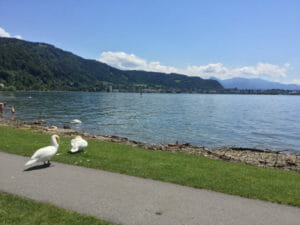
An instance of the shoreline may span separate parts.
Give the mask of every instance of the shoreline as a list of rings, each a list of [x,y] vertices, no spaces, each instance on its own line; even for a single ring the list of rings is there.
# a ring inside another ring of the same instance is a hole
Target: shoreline
[[[295,90],[275,89],[259,90],[245,89],[241,89],[239,90],[230,91],[224,92],[216,92],[212,91],[206,92],[157,92],[145,91],[147,92],[142,92],[142,94],[195,94],[214,95],[268,95],[274,95],[281,96],[279,95],[290,96],[299,96],[300,94],[300,90]],[[104,91],[97,91],[67,90],[43,90],[45,91],[39,90],[15,90],[11,91],[7,90],[0,90],[0,94],[2,91],[3,93],[14,92],[42,93],[57,92],[63,92],[67,93],[80,92],[86,93],[84,92],[95,93],[124,93],[141,94],[141,92],[123,91],[114,92]]]
[[[96,135],[71,129],[70,127],[59,128],[55,126],[47,126],[45,121],[24,122],[19,120],[7,120],[3,118],[0,118],[0,126],[10,126],[18,128],[32,129],[33,131],[39,133],[54,134],[71,137],[78,135],[80,135],[88,139],[102,141],[119,143],[122,144],[154,151],[181,152],[187,154],[198,155],[214,159],[245,164],[267,168],[274,168],[292,171],[300,173],[300,155],[296,153],[289,154],[285,154],[284,151],[277,151],[258,149],[234,147],[208,148],[202,146],[198,146],[187,143],[183,143],[181,144],[177,142],[166,144],[160,144],[152,145],[132,140],[122,137],[104,134]]]

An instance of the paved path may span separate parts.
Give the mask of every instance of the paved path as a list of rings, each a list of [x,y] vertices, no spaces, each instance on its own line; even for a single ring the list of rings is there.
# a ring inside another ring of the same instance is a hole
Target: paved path
[[[81,213],[93,215],[119,224],[138,225],[181,225],[185,224],[218,225],[224,224],[237,225],[249,224],[254,225],[268,224],[273,225],[300,225],[300,208],[292,207],[218,193],[210,191],[191,188],[178,185],[123,175],[97,170],[67,165],[53,162],[51,167],[36,170],[24,171],[24,164],[29,158],[0,152],[0,191],[12,193],[43,202],[48,202],[60,207],[70,209]]]

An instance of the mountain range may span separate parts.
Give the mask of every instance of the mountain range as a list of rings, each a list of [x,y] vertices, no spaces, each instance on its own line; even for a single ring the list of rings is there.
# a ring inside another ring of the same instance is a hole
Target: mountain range
[[[211,79],[203,79],[199,77],[191,77],[179,74],[169,74],[156,72],[136,71],[125,71],[114,68],[104,63],[94,60],[85,59],[74,54],[60,49],[52,45],[43,43],[37,43],[11,38],[0,38],[0,82],[3,90],[36,90],[47,91],[51,90],[64,91],[106,91],[113,88],[122,91],[138,91],[163,92],[183,92],[187,93],[191,92],[200,93],[219,90],[224,90],[219,82]]]
[[[106,91],[113,88],[121,91],[138,92],[136,91],[191,93],[204,93],[212,91],[222,93],[224,89],[255,90],[269,90],[273,89],[290,90],[300,90],[300,85],[292,84],[284,84],[260,79],[234,78],[222,80],[212,77],[209,79],[203,79],[199,77],[192,77],[181,74],[139,71],[127,71],[118,69],[101,62],[95,60],[85,59],[74,54],[60,49],[52,45],[43,43],[37,43],[11,38],[0,38],[0,89],[5,90],[36,90],[47,91],[51,90],[64,91]]]
[[[220,82],[224,88],[228,89],[229,88],[231,89],[236,88],[240,90],[269,90],[273,89],[290,90],[300,90],[300,85],[292,84],[284,84],[277,82],[273,82],[257,78],[250,79],[246,78],[238,78],[240,77],[234,78],[221,80],[213,77],[210,79],[214,79]]]

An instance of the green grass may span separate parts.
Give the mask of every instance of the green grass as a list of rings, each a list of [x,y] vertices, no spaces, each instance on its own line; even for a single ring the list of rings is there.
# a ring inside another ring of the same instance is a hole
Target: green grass
[[[89,140],[89,145],[84,152],[76,154],[70,154],[66,153],[70,150],[70,138],[61,137],[61,143],[58,151],[60,155],[53,157],[54,161],[110,171],[130,175],[175,183],[198,188],[202,188],[235,195],[285,204],[300,206],[300,174],[295,172],[286,171],[277,169],[269,169],[235,163],[226,162],[182,153],[175,153],[145,150],[140,148],[136,148],[115,143],[103,142]],[[9,127],[0,127],[0,151],[2,151],[27,156],[31,156],[35,150],[50,144],[50,135],[40,134]]]
[[[68,210],[58,208],[52,205],[43,203],[36,202],[28,199],[23,198],[13,195],[0,192],[0,224],[3,225],[22,225],[60,225],[81,225],[85,224],[94,225],[112,225],[112,223],[106,222],[98,219],[91,216],[82,215]]]

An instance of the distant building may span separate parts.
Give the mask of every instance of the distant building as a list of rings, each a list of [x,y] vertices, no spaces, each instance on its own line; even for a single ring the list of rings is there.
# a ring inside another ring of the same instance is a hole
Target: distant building
[[[2,83],[0,83],[0,88],[4,88],[6,86]]]
[[[109,87],[109,92],[113,92],[111,91],[113,90],[111,84]]]

